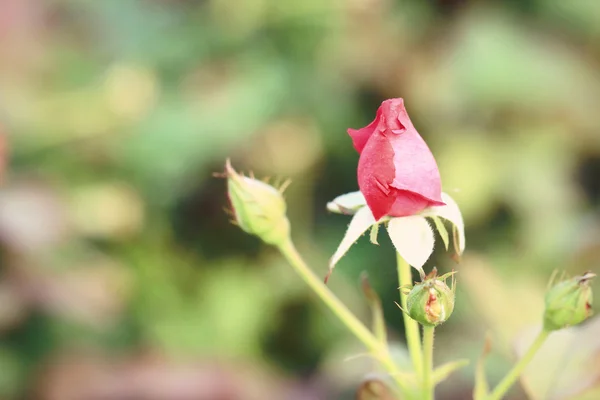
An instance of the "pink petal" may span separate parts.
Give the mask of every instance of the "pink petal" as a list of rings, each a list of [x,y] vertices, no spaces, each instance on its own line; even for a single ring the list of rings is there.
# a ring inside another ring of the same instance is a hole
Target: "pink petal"
[[[377,112],[376,117],[370,124],[363,128],[357,130],[350,128],[346,130],[352,139],[354,147],[360,155],[361,154],[369,138],[373,135],[380,120],[382,112],[382,107],[380,106]]]
[[[412,192],[420,196],[429,201],[428,206],[444,205],[441,196],[441,181],[437,164],[432,154],[427,145],[420,135],[413,129],[409,129],[399,134],[388,131],[386,135],[393,149],[394,154],[393,161],[395,172],[395,176],[391,186],[399,190]]]
[[[416,214],[433,205],[437,205],[437,203],[433,204],[433,202],[426,198],[416,193],[410,191],[394,189],[396,197],[391,209],[388,211],[388,215],[396,217],[410,216]]]
[[[361,155],[358,167],[358,184],[376,220],[386,215],[398,217],[413,215],[428,207],[445,205],[441,197],[441,181],[436,161],[425,142],[415,129],[405,109],[403,98],[385,100],[378,109],[376,119],[366,127],[358,130],[349,129],[348,132],[352,138],[354,146]]]
[[[405,130],[415,129],[408,115],[404,106],[404,100],[401,98],[392,98],[384,101],[380,108],[383,116],[381,120],[380,125],[378,128],[380,131],[393,130],[401,132]]]
[[[364,147],[359,160],[357,174],[359,188],[365,197],[367,204],[376,220],[388,214],[389,211],[396,200],[394,195],[395,189],[390,186],[395,178],[393,160],[394,154],[393,149],[387,138],[381,132],[375,132],[370,138]]]

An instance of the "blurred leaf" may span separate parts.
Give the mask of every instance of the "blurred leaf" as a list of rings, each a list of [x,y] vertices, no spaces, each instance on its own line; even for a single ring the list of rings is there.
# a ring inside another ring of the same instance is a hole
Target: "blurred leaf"
[[[466,289],[480,315],[492,331],[502,339],[502,344],[505,349],[525,328],[541,321],[544,306],[543,302],[545,289],[543,285],[529,278],[522,276],[517,279],[512,279],[504,281],[497,271],[491,268],[486,260],[471,253],[461,262],[461,286]],[[497,265],[498,269],[502,269],[502,265]]]
[[[561,25],[567,26],[573,30],[595,37],[597,41],[600,36],[600,30],[597,29],[600,24],[600,3],[594,0],[563,1],[559,0],[536,0],[536,4],[539,6],[541,11],[553,18],[552,21]]]
[[[209,164],[218,158],[222,158],[233,144],[241,145],[275,114],[284,94],[284,71],[275,63],[259,67],[247,67],[229,76],[222,77],[220,82],[211,82],[217,87],[206,93],[200,93],[195,101],[188,102],[181,98],[167,98],[157,106],[156,111],[139,126],[137,134],[128,138],[123,144],[123,156],[126,163],[131,166],[147,190],[155,195],[159,193],[163,201],[171,201],[179,197],[183,188],[184,180],[199,167]],[[230,116],[233,110],[235,117]]]
[[[491,350],[491,339],[489,335],[486,335],[484,347],[480,356],[477,363],[475,374],[475,382],[473,395],[475,400],[484,400],[489,392],[489,385],[486,376],[485,365],[485,361],[487,357]]]
[[[435,385],[436,385],[444,381],[453,373],[469,364],[469,360],[464,359],[462,360],[458,360],[449,362],[440,366],[436,368],[433,373],[433,381]]]
[[[460,27],[452,46],[446,48],[440,61],[422,67],[430,71],[417,70],[421,76],[427,76],[427,80],[408,80],[414,87],[414,92],[423,91],[428,96],[434,97],[433,101],[446,112],[478,108],[487,109],[491,106],[505,104],[515,105],[520,109],[559,110],[581,118],[587,118],[598,98],[596,94],[600,80],[582,54],[577,54],[573,48],[558,45],[554,39],[540,35],[532,35],[529,26],[523,24],[509,10],[503,11],[494,8],[474,7],[461,15]],[[567,100],[572,93],[576,93],[576,101]],[[461,92],[459,103],[454,94]],[[586,99],[595,99],[590,104]],[[437,90],[426,90],[434,86]]]
[[[600,357],[600,338],[597,333],[600,328],[600,318],[594,318],[587,323],[580,326],[553,332],[541,348],[522,376],[523,387],[532,399],[540,399],[557,400],[579,398],[591,390],[598,390],[598,385],[600,381],[600,366],[597,361]],[[532,329],[519,336],[515,346],[518,355],[522,355],[531,341],[536,332]]]
[[[72,219],[82,234],[90,237],[110,239],[122,239],[129,238],[139,233],[143,226],[144,220],[144,205],[137,192],[124,182],[105,182],[78,188],[73,193],[69,209]]]
[[[23,361],[17,352],[7,347],[1,346],[0,349],[0,371],[3,371],[0,375],[0,397],[5,398],[15,398],[17,395],[19,387],[22,384],[25,377],[25,371]]]
[[[598,387],[598,385],[594,385],[597,386],[592,388],[590,390],[586,390],[584,393],[578,394],[572,397],[569,397],[569,400],[596,400],[600,398],[600,387]]]
[[[375,335],[386,350],[387,348],[387,338],[385,321],[381,304],[381,300],[370,284],[366,273],[361,274],[362,290],[369,304],[372,315],[372,328]]]

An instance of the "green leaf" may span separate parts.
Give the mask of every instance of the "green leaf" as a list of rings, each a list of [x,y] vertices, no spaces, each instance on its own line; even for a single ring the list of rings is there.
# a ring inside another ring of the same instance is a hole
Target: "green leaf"
[[[458,256],[463,254],[465,246],[464,222],[458,205],[447,193],[442,193],[442,200],[447,204],[443,206],[437,206],[431,207],[423,211],[420,215],[427,217],[440,217],[449,221],[453,224],[454,244]]]
[[[455,260],[458,262],[460,261],[463,249],[460,248],[460,237],[458,229],[456,225],[453,225],[452,229],[453,241],[453,246],[455,255],[454,256]]]
[[[451,374],[459,369],[464,367],[468,365],[470,361],[466,359],[462,359],[460,360],[452,361],[442,365],[436,368],[433,373],[433,380],[435,385],[439,384],[448,378]]]
[[[449,243],[449,234],[440,218],[436,216],[432,216],[431,218],[433,221],[435,225],[436,229],[440,235],[444,243],[446,251],[447,249],[448,251]]]
[[[377,237],[378,239],[379,224],[376,224],[371,227],[370,236],[370,240],[372,244],[378,245],[378,242]]]
[[[485,373],[485,360],[487,356],[491,350],[491,339],[489,333],[486,337],[484,347],[477,364],[475,374],[474,400],[482,400],[486,398],[489,392],[489,385]]]
[[[370,284],[366,271],[361,276],[361,284],[363,292],[369,304],[372,315],[372,328],[375,335],[382,345],[383,347],[387,349],[387,336],[385,322],[380,298]]]

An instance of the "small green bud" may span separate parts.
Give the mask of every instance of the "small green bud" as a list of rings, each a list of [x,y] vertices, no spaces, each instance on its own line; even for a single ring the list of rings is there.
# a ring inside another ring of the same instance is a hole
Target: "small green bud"
[[[452,313],[454,308],[455,296],[454,284],[450,287],[445,283],[445,279],[448,275],[437,278],[437,271],[434,269],[432,273],[428,276],[420,283],[414,286],[410,292],[407,299],[407,306],[409,316],[424,326],[436,326],[446,321]]]
[[[592,313],[592,291],[589,283],[596,275],[590,272],[584,274],[570,279],[564,280],[551,287],[546,294],[545,298],[544,329],[548,331],[557,330],[576,325],[587,319]]]
[[[232,167],[228,159],[224,170],[228,185],[228,193],[236,223],[246,232],[260,237],[264,242],[274,245],[279,245],[289,238],[290,230],[290,225],[286,215],[286,204],[282,194],[283,188],[278,189],[262,181],[238,174]]]

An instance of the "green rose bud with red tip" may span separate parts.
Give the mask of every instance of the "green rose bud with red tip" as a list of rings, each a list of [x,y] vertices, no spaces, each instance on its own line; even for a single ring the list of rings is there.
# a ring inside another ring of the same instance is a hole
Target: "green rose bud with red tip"
[[[597,275],[587,271],[585,274],[570,279],[564,280],[556,284],[549,289],[545,298],[544,329],[548,331],[557,330],[576,325],[587,319],[592,313],[592,290],[588,283]]]
[[[280,245],[289,238],[290,230],[290,225],[286,215],[286,204],[282,194],[284,187],[278,189],[262,181],[253,178],[240,175],[233,168],[227,159],[224,175],[227,179],[228,193],[235,221],[240,228],[246,232],[260,237],[264,242],[274,245]]]
[[[410,317],[425,326],[436,326],[446,321],[453,312],[455,300],[455,286],[453,281],[451,289],[445,282],[446,278],[453,274],[453,272],[437,278],[437,271],[435,267],[431,274],[424,278],[422,282],[414,286],[407,297],[407,310]]]

